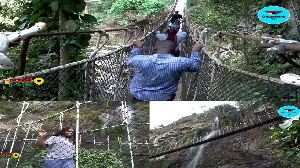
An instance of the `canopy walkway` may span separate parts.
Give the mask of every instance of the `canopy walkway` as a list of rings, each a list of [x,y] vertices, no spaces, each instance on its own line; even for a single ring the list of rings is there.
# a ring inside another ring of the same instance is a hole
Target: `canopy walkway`
[[[40,104],[36,106],[35,102],[23,102],[22,110],[16,102],[15,110],[19,109],[21,112],[17,118],[10,121],[3,122],[0,126],[0,149],[1,153],[19,153],[21,157],[8,159],[2,158],[0,162],[6,168],[14,167],[14,168],[30,166],[42,167],[43,163],[44,155],[39,155],[47,150],[38,149],[37,143],[39,139],[38,131],[44,130],[48,131],[47,138],[53,135],[59,130],[66,127],[76,129],[76,147],[80,143],[80,148],[76,150],[76,154],[80,158],[74,156],[75,163],[80,166],[83,161],[79,161],[85,157],[85,153],[79,151],[85,149],[92,152],[99,151],[115,152],[122,162],[128,167],[143,167],[148,160],[149,154],[149,132],[144,130],[149,130],[149,113],[142,110],[138,110],[130,105],[126,105],[126,102],[114,102],[115,105],[108,105],[106,111],[100,111],[99,106],[102,108],[108,102],[102,102],[102,105],[98,102],[71,102],[63,104],[56,102],[39,102]],[[49,111],[56,106],[60,106],[61,111],[54,114]],[[97,106],[97,116],[91,117],[91,111]],[[109,164],[108,158],[102,160],[103,163]],[[40,119],[32,119],[33,116],[40,117]],[[95,121],[100,117],[103,122]],[[98,163],[96,158],[94,164]],[[35,108],[32,108],[33,104]],[[105,165],[109,167],[111,165]]]
[[[239,69],[233,68],[223,64],[218,61],[219,56],[229,49],[221,45],[222,36],[229,36],[232,40],[239,43],[236,47],[245,46],[249,43],[244,39],[238,36],[223,34],[216,36],[217,32],[197,26],[191,21],[187,10],[185,10],[186,21],[182,29],[188,33],[187,39],[182,42],[181,47],[181,56],[189,57],[194,44],[198,42],[203,42],[207,50],[203,50],[201,55],[202,61],[200,67],[200,71],[196,73],[183,73],[181,81],[180,100],[222,101],[220,100],[241,101],[297,101],[299,96],[299,87],[283,83],[280,79],[249,72]],[[117,101],[126,99],[125,94],[129,92],[129,87],[133,74],[133,70],[125,66],[125,63],[133,46],[129,44],[105,55],[97,55],[97,50],[87,59],[36,72],[10,78],[10,79],[43,78],[45,82],[41,85],[10,87],[4,84],[8,79],[2,79],[0,82],[3,86],[2,94],[2,99],[9,100],[68,100],[91,101],[113,100]],[[173,13],[176,5],[176,2],[169,10],[169,16],[168,14],[153,18],[151,22],[147,26],[146,34],[151,28],[152,32],[143,37],[144,45],[144,54],[152,54],[153,48],[157,42],[155,31],[159,30],[164,33],[168,27],[167,19]],[[207,46],[212,43],[216,43],[216,38],[219,38],[217,46],[216,53],[212,55]],[[240,53],[230,53],[234,55]],[[104,35],[107,32],[103,31]]]

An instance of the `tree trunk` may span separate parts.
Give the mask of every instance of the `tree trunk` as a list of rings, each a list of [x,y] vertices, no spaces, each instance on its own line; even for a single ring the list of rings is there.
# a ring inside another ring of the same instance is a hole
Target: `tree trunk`
[[[68,92],[67,84],[67,80],[69,77],[68,71],[65,69],[59,72],[59,88],[58,99],[59,101],[66,100]],[[65,45],[66,43],[66,39],[65,41],[64,36],[61,36],[60,39],[60,65],[62,65],[70,63],[70,55],[68,49],[69,48]],[[63,13],[61,9],[59,12],[59,28],[60,32],[65,31],[66,16]]]
[[[289,1],[284,1],[285,3],[284,5],[286,9],[290,12],[290,16],[289,21],[290,22],[292,27],[290,31],[286,33],[289,34],[299,34],[300,30],[300,5],[298,1],[299,0],[291,0]]]

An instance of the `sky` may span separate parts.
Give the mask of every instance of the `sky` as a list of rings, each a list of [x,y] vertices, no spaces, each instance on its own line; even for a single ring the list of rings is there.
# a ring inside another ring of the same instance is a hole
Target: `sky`
[[[178,120],[183,117],[192,115],[194,113],[202,113],[206,110],[215,106],[223,104],[229,104],[235,106],[235,102],[233,101],[151,101],[150,104],[150,129],[152,129],[158,126],[163,124],[165,126],[172,123],[173,122]]]

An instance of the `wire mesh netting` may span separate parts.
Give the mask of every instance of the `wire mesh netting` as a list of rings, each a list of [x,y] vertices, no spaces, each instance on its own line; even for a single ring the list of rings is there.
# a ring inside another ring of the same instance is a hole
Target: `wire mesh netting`
[[[11,79],[23,79],[32,78],[33,80],[37,78],[42,78],[45,82],[40,85],[32,84],[32,86],[11,86],[4,84],[5,82],[10,80],[8,79],[4,79],[0,81],[2,85],[1,90],[2,99],[7,100],[78,100],[82,101],[117,100],[123,100],[126,98],[125,94],[128,93],[131,80],[133,76],[133,70],[125,65],[133,46],[132,45],[126,45],[116,50],[105,55],[97,54],[92,58],[82,60],[40,71],[10,78]],[[167,11],[157,15],[149,16],[147,25],[143,29],[145,35],[142,39],[144,42],[144,54],[152,54],[154,46],[157,42],[157,38],[155,36],[155,30],[159,29],[162,30],[167,30],[167,20],[170,13],[173,13],[176,3],[174,3]]]
[[[219,61],[220,55],[225,62],[228,56],[229,61],[240,60],[253,62],[260,61],[252,57],[258,53],[267,55],[266,49],[253,48],[254,45],[252,41],[247,41],[238,37],[228,36],[223,37],[222,33],[213,30],[198,26],[190,20],[189,13],[186,11],[186,21],[184,26],[188,34],[187,40],[181,45],[185,57],[190,57],[190,55],[193,45],[200,42],[205,44],[205,49],[201,54],[201,60],[200,71],[196,73],[187,72],[182,75],[182,89],[181,100],[198,100],[215,101],[228,100],[232,101],[236,100],[245,101],[297,101],[299,96],[299,87],[294,85],[286,84],[279,79],[264,75],[253,73],[227,66]],[[299,71],[294,68],[294,73]],[[216,39],[220,40],[216,43]],[[279,70],[275,67],[277,71]]]
[[[47,167],[59,168],[63,165],[66,167],[73,167],[77,164],[81,167],[134,167],[132,166],[141,167],[148,165],[149,147],[149,102],[126,104],[126,102],[83,102],[79,105],[74,102],[30,102],[31,109],[28,109],[16,119],[11,120],[5,116],[1,119],[5,119],[0,127],[1,134],[0,145],[1,153],[17,153],[21,155],[15,159],[14,157],[1,159],[1,165],[5,165],[4,167]],[[14,111],[21,110],[23,104],[14,102],[9,106],[2,105],[1,109]],[[77,141],[78,143],[78,164],[77,161]],[[44,132],[47,135],[43,136]]]

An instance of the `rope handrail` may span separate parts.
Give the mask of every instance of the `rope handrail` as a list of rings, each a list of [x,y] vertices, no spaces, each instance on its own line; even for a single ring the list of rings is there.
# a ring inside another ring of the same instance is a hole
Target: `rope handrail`
[[[229,45],[230,48],[222,47],[221,43],[223,39],[221,37],[224,35],[230,36],[229,41],[231,40],[230,44],[234,44],[234,38],[242,38],[242,42],[247,39],[249,40],[260,41],[265,38],[261,38],[252,36],[245,36],[238,34],[230,33],[223,31],[219,31],[201,26],[196,25],[189,17],[189,12],[185,7],[185,14],[186,14],[184,26],[188,35],[187,39],[181,45],[185,57],[189,57],[193,45],[200,42],[204,44],[203,50],[201,52],[201,60],[200,71],[196,73],[192,73],[188,72],[183,74],[183,87],[181,96],[181,100],[231,100],[271,100],[294,99],[298,99],[298,87],[291,85],[285,83],[278,78],[247,71],[242,69],[232,67],[223,63],[219,60],[221,48],[223,49],[222,54],[241,56],[242,57],[241,53],[246,50],[239,49],[235,44],[236,50],[232,50],[233,45]],[[217,50],[208,51],[208,44],[212,44],[210,42],[217,47]],[[219,36],[219,43],[214,39]],[[240,44],[240,47],[246,47],[245,44]],[[212,54],[209,52],[215,52]],[[259,81],[256,84],[255,81]]]
[[[37,72],[26,74],[21,76],[17,76],[5,79],[0,80],[0,84],[4,84],[5,82],[6,81],[10,79],[19,79],[37,76],[39,75],[43,75],[49,73],[58,71],[64,69],[69,68],[82,64],[93,62],[102,58],[105,58],[110,56],[117,52],[121,51],[126,48],[132,48],[133,46],[133,44],[127,44],[129,45],[125,45],[114,51],[110,52],[107,54],[103,56],[99,55],[92,58],[87,58],[80,61],[74,62],[68,64],[62,65],[52,68],[44,70]],[[34,36],[41,36],[64,35],[68,35],[68,34],[72,35],[78,33],[86,33],[103,32],[103,30],[98,30],[100,31],[93,31],[75,32],[71,32],[51,33],[39,33],[35,35],[31,35]],[[127,30],[125,29],[107,29],[109,30],[105,30],[105,32],[116,31],[123,30]],[[139,40],[145,40],[146,38],[152,36],[150,35],[156,32],[154,30],[153,32],[147,35],[141,39]],[[163,23],[161,23],[158,27],[162,26],[168,19],[169,18],[166,18]],[[173,8],[176,6],[177,0],[173,7]]]
[[[96,106],[91,105],[83,106],[88,102],[77,102],[76,106],[70,108],[70,104],[60,104],[61,111],[56,114],[64,114],[63,113],[71,110],[72,113],[69,113],[64,116],[64,128],[76,128],[76,135],[75,139],[71,140],[71,143],[76,143],[75,148],[76,156],[74,156],[75,161],[74,164],[81,166],[80,160],[81,150],[88,150],[92,153],[100,150],[115,153],[117,153],[122,156],[131,156],[131,163],[133,166],[133,158],[135,167],[140,167],[139,165],[144,164],[143,161],[135,160],[134,157],[137,156],[148,158],[149,139],[146,132],[149,123],[143,116],[124,114],[122,119],[118,114],[113,114],[115,118],[110,119],[112,123],[115,123],[113,131],[102,132],[96,133],[97,129],[91,130],[99,127],[98,122],[93,119],[89,114],[89,110],[82,110],[85,109],[89,109],[94,110],[94,107],[103,106],[95,102]],[[39,126],[42,124],[44,129],[49,136],[53,136],[55,129],[63,129],[58,125],[61,121],[57,115],[56,118],[50,118],[55,115],[29,123],[29,125],[20,123],[20,119],[25,110],[22,109],[21,114],[18,118],[18,127],[16,130],[8,129],[8,134],[2,134],[1,141],[5,143],[0,146],[2,153],[19,153],[18,159],[8,159],[5,164],[9,167],[23,167],[28,164],[28,160],[32,159],[32,154],[41,151],[35,147],[40,138],[39,137],[41,129]],[[124,113],[130,112],[121,108],[122,107],[114,103],[113,106],[109,106],[109,111],[118,111],[119,109]],[[129,167],[130,163],[126,158],[123,157],[119,159]],[[132,120],[139,123],[126,122],[126,124],[117,124],[125,120]],[[126,132],[124,129],[117,129],[118,126],[128,127]],[[85,115],[89,116],[89,122],[86,121]],[[44,158],[40,158],[35,162],[39,162]],[[87,134],[87,132],[96,132],[92,134]],[[36,123],[40,121],[44,121],[37,125]],[[135,125],[137,125],[138,129],[134,129]],[[64,147],[61,147],[59,150],[64,150]],[[99,115],[103,113],[100,110]],[[80,143],[81,148],[78,147]],[[42,164],[38,163],[36,164],[40,165]],[[104,107],[103,109],[108,109]]]
[[[77,108],[76,104],[75,106],[72,107],[63,111],[57,113],[52,115],[39,120],[37,120],[33,122],[25,124],[20,125],[20,126],[25,127],[25,126],[35,124],[40,122],[54,117],[57,116],[61,115],[61,113],[69,112],[70,111]],[[88,101],[86,102],[81,103],[83,104],[92,103],[90,102],[92,101]],[[0,132],[1,133],[9,131],[14,128],[11,128],[6,131],[4,131]]]
[[[26,111],[22,114],[24,115],[30,113],[40,108],[52,103],[51,101],[49,102],[47,102],[43,104],[40,106],[39,106],[32,110],[28,112]],[[6,124],[0,125],[0,128],[7,125],[8,124],[18,119],[14,119],[12,120],[11,120],[7,122],[4,123]]]

